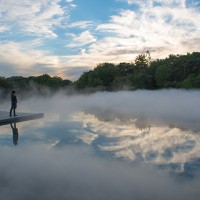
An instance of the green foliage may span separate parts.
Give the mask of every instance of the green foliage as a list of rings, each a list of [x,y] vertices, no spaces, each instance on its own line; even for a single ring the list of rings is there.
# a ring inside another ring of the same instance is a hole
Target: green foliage
[[[172,72],[172,68],[170,66],[166,65],[160,65],[157,69],[155,75],[156,80],[157,84],[160,88],[166,87],[170,87],[172,85],[170,85],[172,78],[171,79]]]
[[[173,87],[186,87],[185,84],[187,85],[187,88],[196,88],[198,84],[189,84],[193,79],[190,77],[196,76],[200,74],[200,53],[196,52],[193,52],[195,53],[184,55],[171,55],[167,58],[159,61],[159,65],[157,68],[155,75],[157,84],[160,88]],[[186,80],[185,81],[185,82],[182,81]]]
[[[47,74],[42,74],[44,75],[34,77],[34,76],[27,77],[17,76],[13,76],[8,78],[2,77],[0,77],[0,88],[3,92],[5,95],[10,93],[11,89],[12,91],[13,89],[18,91],[18,93],[23,93],[24,95],[31,96],[31,93],[34,92],[45,95],[45,94],[49,93],[54,92],[60,89],[63,89],[71,85],[71,81],[69,80],[64,80],[61,78],[57,76],[52,77]]]
[[[43,75],[36,77],[29,77],[29,81],[32,81],[37,84],[41,86],[42,87],[48,87],[52,89],[58,89],[66,84],[66,83],[70,83],[69,81],[67,82],[65,80],[65,83],[63,83],[63,79],[57,76],[51,77],[51,76],[47,74],[43,74]]]
[[[200,88],[200,52],[193,52],[192,54],[182,55],[169,55],[168,58],[151,61],[150,53],[148,51],[144,54],[141,54],[137,56],[134,63],[125,63],[125,62],[117,64],[107,63],[98,64],[97,67],[92,70],[83,73],[78,80],[73,83],[69,80],[64,80],[56,75],[52,77],[47,74],[42,74],[44,75],[34,77],[34,76],[27,77],[17,76],[9,77],[11,78],[0,77],[0,89],[5,93],[13,89],[28,91],[35,91],[44,92],[46,88],[53,92],[70,86],[70,89],[74,87],[75,89],[82,90],[89,89],[89,91],[104,90],[139,89],[147,89],[170,88],[185,88],[189,89],[194,88]]]
[[[150,52],[148,51],[144,54],[139,54],[135,59],[135,65],[139,67],[144,68],[148,67],[150,64],[151,59],[150,54]]]
[[[12,87],[11,82],[4,77],[0,77],[0,88],[3,89],[8,89]]]
[[[78,81],[75,82],[75,86],[77,89],[94,88],[103,88],[109,90],[111,89],[113,81],[117,75],[118,71],[114,64],[106,63],[102,63],[104,64],[99,64],[93,71],[91,70],[88,72],[83,73],[80,77]]]
[[[191,54],[183,55],[170,55],[167,58],[158,60],[151,61],[150,53],[147,50],[147,53],[138,55],[135,60],[135,63],[121,63],[116,65],[109,63],[104,63],[99,65],[93,70],[83,73],[79,79],[75,83],[75,87],[78,89],[94,88],[98,89],[111,90],[119,90],[124,88],[135,89],[146,89],[169,88],[200,88],[199,80],[200,74],[200,52],[195,52]]]
[[[196,76],[192,75],[191,75],[185,79],[183,79],[185,80],[181,82],[180,86],[183,88],[189,89],[192,88],[200,88],[200,74]]]

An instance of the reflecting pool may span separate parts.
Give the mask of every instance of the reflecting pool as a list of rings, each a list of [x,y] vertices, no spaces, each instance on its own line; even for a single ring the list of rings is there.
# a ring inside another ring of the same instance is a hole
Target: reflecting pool
[[[200,183],[200,128],[199,124],[200,116],[199,103],[200,91],[184,91],[168,90],[156,92],[143,91],[133,92],[99,93],[91,95],[80,95],[67,97],[60,94],[49,99],[30,99],[22,102],[21,109],[28,111],[33,108],[37,111],[45,113],[45,118],[36,120],[1,126],[0,131],[0,194],[3,199],[79,199],[191,199],[197,199],[200,195],[199,189]]]

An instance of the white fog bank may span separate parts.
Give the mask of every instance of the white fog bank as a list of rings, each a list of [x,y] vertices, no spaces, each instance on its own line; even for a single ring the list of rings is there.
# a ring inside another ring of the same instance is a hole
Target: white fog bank
[[[20,111],[44,112],[46,117],[50,117],[54,114],[59,115],[59,117],[66,117],[78,112],[87,112],[95,115],[100,118],[111,120],[117,118],[121,120],[140,118],[155,123],[165,123],[175,125],[183,126],[183,128],[197,129],[200,128],[200,90],[189,91],[185,90],[161,90],[153,91],[140,90],[132,92],[101,92],[89,95],[81,95],[67,96],[60,94],[50,98],[43,98],[37,97],[25,101],[19,102],[18,109]],[[4,107],[9,107],[9,105],[4,105]]]
[[[73,200],[89,200],[87,199],[100,200],[104,199],[113,200],[134,200],[172,200],[170,199],[183,200],[194,199],[200,194],[198,189],[199,181],[191,181],[190,184],[176,182],[170,178],[167,174],[159,172],[154,169],[141,166],[134,167],[130,165],[116,161],[100,158],[96,156],[88,149],[77,147],[68,147],[55,150],[42,145],[29,146],[25,146],[16,148],[1,149],[0,158],[0,195],[2,200],[20,200],[24,199],[35,200],[53,200],[55,199],[64,200],[68,199]]]

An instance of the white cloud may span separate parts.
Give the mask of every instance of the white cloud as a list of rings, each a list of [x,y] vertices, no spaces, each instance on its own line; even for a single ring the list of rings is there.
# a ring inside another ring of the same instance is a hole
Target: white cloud
[[[71,7],[77,7],[77,5],[72,3],[73,2],[75,1],[73,0],[66,0],[67,3],[71,3],[69,4]]]
[[[129,4],[138,4],[140,6],[147,6],[147,5],[151,6],[155,4],[157,4],[165,6],[172,6],[170,7],[176,6],[185,7],[186,1],[187,0],[142,0],[144,1],[138,0],[124,0]]]
[[[76,7],[78,6],[75,4],[70,4],[70,6],[75,8]]]
[[[93,26],[93,22],[91,21],[77,21],[72,23],[71,23],[66,27],[69,28],[79,28],[83,29],[88,28],[92,26]]]
[[[40,62],[41,58],[45,55],[45,51],[37,51],[29,48],[30,46],[30,44],[26,44],[28,45],[26,49],[25,47],[24,49],[25,43],[21,43],[9,42],[10,43],[2,44],[0,46],[0,55],[1,61],[7,61],[5,62],[11,61],[9,62],[23,67],[24,66],[26,67],[34,65],[36,62]],[[51,62],[52,64],[52,61]]]
[[[142,6],[140,12],[132,10],[123,10],[117,15],[111,16],[109,23],[99,25],[96,30],[106,34],[103,38],[90,45],[86,51],[88,53],[80,57],[80,58],[75,55],[71,57],[71,64],[74,65],[82,65],[80,64],[94,66],[100,62],[114,62],[133,61],[135,56],[139,53],[142,53],[149,49],[151,52],[153,58],[162,58],[167,56],[170,54],[184,54],[193,51],[198,51],[200,46],[199,47],[200,18],[200,14],[191,8],[189,9],[179,5],[184,5],[184,1],[170,1],[167,8],[167,1],[164,1],[166,7],[158,6],[154,7],[150,4],[148,4],[148,9]],[[179,4],[175,7],[170,7],[170,5],[175,3]]]
[[[19,43],[15,42],[8,42],[0,43],[0,56],[1,72],[3,76],[28,76],[32,75],[35,76],[40,75],[46,73],[53,76],[59,76],[63,78],[72,80],[78,78],[82,72],[86,70],[84,67],[81,71],[77,66],[73,66],[73,68],[70,68],[71,66],[68,62],[67,58],[64,58],[56,55],[52,55],[51,51],[43,50],[39,50],[38,47],[43,43],[42,39],[35,39],[37,40],[23,42]],[[67,74],[68,68],[70,72]]]
[[[86,53],[86,49],[81,49],[81,52],[80,50],[81,55],[84,55]]]
[[[38,65],[45,66],[49,68],[49,72],[51,68],[55,68],[60,67],[60,62],[59,57],[55,56],[51,56],[49,52],[47,51],[38,50],[35,48],[41,44],[42,43],[38,40],[34,40],[36,41],[29,42],[25,42],[19,43],[11,42],[3,44],[0,44],[0,57],[1,63],[6,63],[12,66],[16,70],[11,74],[15,74],[17,75],[22,74],[26,74],[30,72],[32,73],[34,70],[34,74],[41,74],[43,70],[41,67],[41,73],[40,70],[36,70],[36,71],[33,69]]]
[[[91,21],[75,21],[77,22],[73,22],[66,26],[68,28],[79,28],[84,29],[89,28],[93,26],[93,22]]]
[[[83,51],[85,52],[80,55],[73,55],[65,57],[68,66],[88,66],[95,67],[98,63],[107,62],[119,63],[120,62],[132,62],[137,54],[146,52],[146,50],[150,50],[152,59],[163,58],[167,57],[170,54],[185,54],[188,52],[199,51],[200,45],[199,41],[200,39],[199,35],[200,29],[200,13],[196,11],[193,7],[187,8],[185,6],[185,1],[157,1],[157,6],[153,6],[153,1],[142,1],[144,5],[140,5],[140,10],[123,10],[117,15],[110,16],[110,22],[102,24],[96,27],[96,32],[103,37],[95,41]],[[141,1],[133,1],[136,3]],[[163,3],[159,7],[159,3]]]
[[[12,24],[12,28],[16,31],[24,32],[47,37],[54,38],[57,36],[53,29],[56,26],[60,26],[62,21],[66,16],[66,12],[59,4],[60,1],[58,0],[53,1],[49,0],[41,0],[43,1],[35,0],[18,1],[12,0],[7,0],[0,4],[0,10],[2,10],[1,16],[1,20],[0,21],[5,24]]]
[[[77,47],[86,45],[91,43],[96,42],[96,40],[94,36],[89,32],[91,31],[86,31],[82,32],[82,33],[78,35],[74,34],[70,34],[70,37],[71,35],[73,41],[69,44],[66,45],[69,47]]]
[[[51,66],[58,66],[79,67],[84,66],[95,67],[98,63],[107,62],[119,63],[120,62],[132,62],[137,54],[146,52],[146,50],[150,50],[152,59],[162,58],[172,54],[184,54],[188,52],[199,51],[200,47],[200,14],[196,7],[191,3],[189,8],[185,0],[146,0],[142,1],[138,0],[120,0],[132,4],[137,4],[139,8],[137,11],[134,6],[130,6],[130,9],[122,10],[116,15],[110,16],[110,20],[97,26],[92,20],[75,21],[71,18],[72,23],[64,23],[69,14],[65,6],[61,7],[60,0],[50,1],[52,0],[30,0],[24,1],[4,0],[0,6],[1,14],[0,23],[4,24],[0,28],[0,32],[10,31],[8,36],[12,37],[16,33],[22,33],[26,36],[35,35],[41,38],[53,38],[58,37],[59,30],[54,28],[61,26],[62,28],[61,35],[63,31],[71,33],[67,35],[73,39],[66,46],[72,48],[73,55],[69,54],[61,57],[50,54],[51,48],[47,52],[30,49],[23,47],[25,50],[21,51],[22,43],[20,45],[19,55],[23,67],[26,62],[27,66],[34,65],[38,61],[48,66],[52,62]],[[0,53],[3,54],[3,61],[10,63],[15,61],[9,59],[18,52],[14,43],[14,49],[9,50],[10,55],[5,55],[4,50]],[[75,2],[70,0],[66,0],[66,7]],[[82,33],[78,34],[72,31],[80,29],[84,29]],[[32,56],[29,60],[28,58],[34,51],[38,56]],[[81,50],[77,53],[73,53],[73,48]],[[7,34],[2,37],[7,37]],[[24,62],[22,58],[25,58]]]
[[[10,27],[5,25],[6,26],[0,26],[0,33],[3,32],[7,31],[11,28]]]
[[[147,10],[142,10],[140,14],[135,12],[131,10],[125,10],[120,13],[120,15],[112,16],[110,22],[107,24],[103,24],[97,27],[98,30],[111,33],[116,35],[112,38],[119,37],[124,41],[124,38],[128,38],[130,42],[135,44],[132,48],[141,48],[141,52],[145,47],[148,48],[153,48],[156,50],[161,47],[169,49],[174,52],[179,53],[186,53],[187,51],[191,51],[191,49],[197,50],[199,47],[194,48],[193,44],[194,42],[187,46],[183,46],[182,43],[187,40],[188,41],[192,41],[199,37],[200,23],[195,19],[200,18],[200,14],[191,10],[183,8],[174,8],[152,7]]]

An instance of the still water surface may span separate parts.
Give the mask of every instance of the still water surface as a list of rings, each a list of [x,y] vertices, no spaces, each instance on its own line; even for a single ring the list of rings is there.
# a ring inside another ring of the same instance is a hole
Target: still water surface
[[[68,198],[75,199],[186,199],[198,199],[200,195],[199,189],[200,183],[200,127],[198,123],[200,118],[197,102],[200,95],[198,91],[190,92],[182,91],[178,94],[175,90],[157,93],[142,91],[135,93],[101,93],[89,96],[65,97],[61,96],[47,100],[48,99],[38,101],[32,100],[23,103],[23,109],[30,109],[30,103],[46,113],[44,119],[18,123],[0,127],[0,183],[1,187],[0,194],[5,199],[19,199],[23,198],[36,199],[64,199]]]

